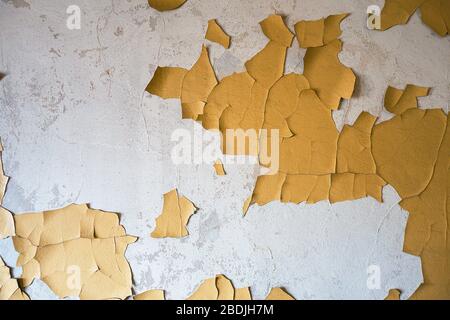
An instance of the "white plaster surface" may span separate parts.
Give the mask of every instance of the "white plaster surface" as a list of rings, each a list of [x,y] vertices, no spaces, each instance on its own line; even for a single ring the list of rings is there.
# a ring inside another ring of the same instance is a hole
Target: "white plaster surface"
[[[181,120],[180,103],[174,99],[165,101],[143,92],[157,65],[190,67],[195,61],[204,42],[209,46],[211,58],[219,78],[243,69],[243,63],[264,46],[266,41],[257,23],[271,13],[285,14],[290,28],[299,19],[315,19],[335,13],[348,12],[353,14],[342,23],[344,47],[340,57],[359,77],[355,97],[334,114],[338,128],[353,122],[361,111],[366,110],[385,119],[391,116],[382,110],[382,100],[387,85],[402,87],[409,83],[433,87],[432,96],[420,100],[421,105],[447,109],[450,100],[449,69],[450,40],[435,35],[414,15],[408,25],[396,27],[386,32],[368,31],[365,26],[366,7],[384,1],[300,0],[190,0],[177,11],[161,13],[149,8],[145,0],[110,1],[50,0],[0,0],[0,71],[8,74],[0,84],[0,135],[5,149],[3,158],[6,174],[11,178],[3,205],[16,214],[62,207],[70,203],[90,203],[92,207],[121,213],[121,220],[129,233],[141,238],[125,253],[133,270],[136,293],[153,288],[166,289],[168,299],[183,299],[204,279],[220,272],[232,279],[236,287],[251,286],[254,298],[264,298],[270,287],[283,286],[298,299],[383,299],[390,288],[400,288],[407,299],[422,281],[420,259],[402,252],[403,236],[408,213],[399,208],[396,191],[389,186],[384,189],[385,203],[367,199],[331,205],[324,201],[315,205],[285,205],[273,203],[264,207],[252,207],[246,217],[242,218],[242,204],[251,193],[258,171],[255,165],[226,165],[227,177],[217,177],[209,164],[177,166],[171,162],[170,153],[175,143],[169,138],[175,129],[200,130],[192,121]],[[190,236],[183,239],[152,239],[149,235],[162,208],[162,194],[175,187],[201,209],[192,217],[188,226]],[[228,50],[203,40],[207,21],[215,17],[232,37],[232,47]],[[288,54],[286,72],[302,72],[304,51],[295,42]],[[82,9],[81,30],[67,30],[66,25],[66,8],[73,3]],[[27,291],[35,300],[55,298],[43,282],[35,281]],[[376,290],[367,288],[367,267],[378,264],[381,271],[381,288]],[[16,256],[10,239],[0,241],[0,254],[10,266],[14,266]]]

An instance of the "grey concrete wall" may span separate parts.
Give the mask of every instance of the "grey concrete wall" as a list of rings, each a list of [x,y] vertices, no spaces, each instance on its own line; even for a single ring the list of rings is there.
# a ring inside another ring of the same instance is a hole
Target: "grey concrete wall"
[[[0,5],[0,70],[9,74],[0,84],[0,133],[5,149],[3,156],[6,174],[11,177],[4,205],[16,214],[62,207],[70,203],[90,203],[92,207],[121,213],[121,220],[129,233],[140,238],[126,253],[134,274],[136,292],[154,288],[167,289],[167,298],[186,298],[204,278],[221,272],[232,279],[236,287],[251,286],[255,298],[264,298],[270,287],[283,286],[298,299],[325,298],[383,299],[390,288],[401,288],[406,299],[422,281],[420,259],[402,252],[403,235],[408,214],[398,206],[398,194],[389,186],[384,189],[385,203],[367,199],[331,205],[327,202],[311,205],[285,205],[274,203],[264,207],[252,207],[246,218],[242,218],[242,203],[251,194],[258,170],[253,164],[226,166],[228,176],[216,177],[210,165],[175,166],[170,160],[171,134],[177,127],[194,131],[194,122],[181,120],[180,102],[151,96],[143,92],[157,65],[190,67],[198,58],[208,20],[215,17],[232,37],[232,47],[227,50],[207,42],[218,78],[242,70],[244,63],[267,43],[257,23],[271,13],[285,14],[290,27],[300,19],[316,19],[339,12],[350,12],[351,16],[342,23],[344,48],[339,58],[360,77],[354,98],[333,114],[338,127],[353,122],[363,109],[386,120],[392,115],[382,111],[383,94],[388,85],[402,87],[409,83],[433,87],[431,96],[420,100],[421,106],[449,108],[450,40],[436,36],[414,15],[409,24],[381,33],[365,29],[366,9],[369,4],[383,5],[383,1],[301,0],[190,0],[179,10],[161,13],[149,8],[145,0],[109,1],[53,0],[1,0]],[[153,239],[149,237],[162,207],[162,194],[174,188],[193,201],[200,210],[191,218],[188,228],[191,235],[184,239]],[[286,72],[302,72],[304,52],[295,42],[288,54]],[[82,10],[81,30],[69,30],[66,26],[66,7],[76,3]],[[367,287],[367,267],[378,264],[381,271],[381,287],[377,291]],[[27,291],[34,299],[55,297],[44,284],[36,280]],[[10,266],[14,266],[16,256],[10,240],[0,241],[0,254]]]

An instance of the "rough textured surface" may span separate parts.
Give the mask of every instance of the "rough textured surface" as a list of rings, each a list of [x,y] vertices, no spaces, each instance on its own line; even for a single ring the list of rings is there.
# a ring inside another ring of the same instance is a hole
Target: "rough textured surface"
[[[213,45],[210,49],[211,59],[219,78],[241,70],[244,63],[265,45],[266,41],[257,23],[274,12],[286,15],[291,31],[296,21],[316,19],[341,12],[352,13],[342,24],[344,48],[340,56],[342,63],[352,68],[359,78],[355,97],[333,114],[338,127],[353,122],[363,109],[386,120],[393,115],[382,111],[382,101],[387,85],[401,88],[410,82],[434,88],[430,96],[419,100],[421,106],[444,106],[448,113],[450,40],[440,38],[423,25],[416,13],[407,25],[395,27],[385,32],[371,32],[364,27],[367,5],[377,3],[381,6],[383,1],[261,0],[257,1],[190,0],[180,9],[162,14],[150,9],[146,1],[98,1],[82,5],[81,30],[67,30],[66,25],[66,9],[71,1],[0,1],[0,71],[8,74],[0,84],[0,133],[4,147],[3,157],[5,173],[11,178],[3,205],[15,213],[60,208],[72,202],[88,202],[95,208],[122,213],[121,222],[129,233],[142,238],[135,244],[130,246],[126,254],[134,273],[136,293],[151,289],[165,289],[167,299],[188,297],[202,280],[218,274],[225,274],[238,287],[251,286],[254,298],[264,298],[272,287],[284,286],[295,298],[370,298],[383,299],[391,288],[401,289],[403,299],[412,294],[422,279],[419,259],[401,252],[407,213],[397,205],[399,198],[390,186],[384,189],[385,204],[367,199],[333,205],[324,202],[314,205],[284,205],[277,203],[250,209],[245,219],[241,217],[243,201],[250,195],[258,171],[254,165],[226,166],[227,176],[218,178],[210,165],[176,166],[170,162],[171,132],[181,127],[194,131],[193,122],[181,120],[180,102],[160,100],[143,92],[157,65],[169,65],[190,68],[199,55],[208,19],[217,18],[234,40],[229,50]],[[148,235],[162,206],[162,194],[176,188],[200,208],[189,224],[190,237],[184,239],[151,239]],[[293,71],[301,73],[304,50],[295,43],[288,53],[286,73]],[[381,267],[381,290],[367,289],[367,269],[371,264]],[[0,254],[10,267],[16,262],[11,240],[0,241]],[[52,298],[52,292],[37,280],[27,291],[31,298]]]

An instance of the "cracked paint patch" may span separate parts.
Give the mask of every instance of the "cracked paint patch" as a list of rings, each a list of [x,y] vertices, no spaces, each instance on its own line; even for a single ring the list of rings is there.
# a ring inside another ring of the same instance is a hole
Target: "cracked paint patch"
[[[385,97],[385,105],[388,110],[399,115],[393,119],[374,126],[377,118],[367,113],[362,113],[353,126],[346,126],[339,134],[332,117],[332,111],[338,109],[342,99],[350,99],[353,95],[356,77],[352,70],[341,63],[338,55],[342,48],[340,23],[348,14],[342,14],[315,21],[305,21],[298,23],[296,28],[299,45],[307,48],[304,60],[304,75],[295,74],[283,75],[287,47],[291,47],[293,36],[280,16],[272,15],[260,23],[263,32],[269,39],[267,45],[244,65],[248,71],[226,77],[204,95],[193,119],[200,121],[205,129],[219,129],[224,136],[227,129],[247,129],[276,128],[281,132],[280,169],[276,174],[258,177],[252,197],[244,203],[244,215],[252,203],[263,205],[273,201],[301,203],[315,203],[326,199],[333,203],[359,199],[370,196],[382,202],[382,188],[388,183],[394,186],[403,199],[417,195],[427,187],[433,175],[433,167],[444,135],[446,118],[441,110],[417,110],[417,97],[428,95],[428,88],[409,86],[403,91],[389,87]],[[156,77],[150,83],[161,87],[161,92],[173,81],[163,81]],[[223,151],[227,154],[236,154],[225,147]],[[444,278],[443,288],[447,287],[448,279]],[[450,293],[442,289],[441,294],[445,296]],[[445,190],[446,182],[441,182],[440,186]],[[440,172],[441,178],[447,174]],[[440,269],[436,264],[434,271]],[[444,250],[442,257],[447,256]],[[174,96],[180,95],[178,90]]]
[[[37,213],[15,215],[16,234],[13,238],[14,247],[20,254],[17,261],[17,266],[21,266],[23,271],[20,278],[25,287],[29,286],[35,278],[39,278],[43,281],[61,298],[78,296],[82,299],[124,299],[131,295],[132,278],[130,268],[124,254],[128,244],[135,242],[137,238],[126,235],[125,229],[120,225],[117,214],[90,209],[85,205],[71,205],[62,209]]]
[[[396,25],[406,24],[409,20],[416,10],[420,9],[422,22],[430,27],[435,32],[442,37],[446,36],[450,30],[450,2],[446,0],[386,0],[386,2],[381,13],[381,30],[386,30]]]
[[[151,237],[156,238],[163,238],[167,237],[176,238],[180,238],[188,236],[188,231],[186,227],[190,217],[194,214],[197,209],[190,200],[183,196],[179,196],[176,189],[164,194],[164,201],[163,210],[160,216],[156,220],[156,226],[154,230],[151,234]]]
[[[232,283],[228,278],[223,275],[218,275],[213,278],[208,279],[203,281],[193,294],[186,299],[189,300],[251,300],[251,294],[249,288],[245,288],[235,289]]]
[[[30,300],[27,294],[22,291],[19,287],[17,279],[11,278],[10,270],[5,264],[0,256],[0,300]]]
[[[3,200],[8,182],[10,177],[5,176],[3,170],[3,163],[2,159],[3,147],[0,140],[0,240],[14,235],[15,233],[14,221],[12,213],[3,207]]]

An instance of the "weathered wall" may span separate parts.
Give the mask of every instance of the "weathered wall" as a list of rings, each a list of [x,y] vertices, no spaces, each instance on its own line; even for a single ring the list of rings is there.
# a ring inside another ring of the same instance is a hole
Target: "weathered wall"
[[[243,69],[243,63],[264,46],[266,40],[257,23],[271,13],[285,14],[290,27],[300,19],[315,19],[335,13],[348,12],[353,14],[342,23],[344,48],[340,56],[342,62],[353,69],[359,78],[355,97],[333,115],[338,127],[354,121],[363,109],[386,120],[390,115],[382,110],[382,100],[387,84],[403,88],[408,82],[433,87],[432,95],[419,101],[422,106],[443,107],[448,113],[450,60],[450,39],[437,37],[415,14],[409,24],[382,33],[366,30],[365,25],[366,9],[369,4],[383,5],[383,1],[267,0],[191,0],[174,12],[160,13],[149,8],[145,0],[100,1],[1,0],[0,5],[0,70],[9,74],[0,84],[0,133],[5,149],[3,155],[6,174],[11,177],[3,206],[16,213],[62,207],[72,202],[90,203],[92,207],[121,213],[122,222],[129,233],[140,237],[139,242],[130,246],[126,254],[134,273],[136,292],[154,288],[167,289],[167,298],[185,298],[205,278],[218,273],[226,274],[238,287],[251,285],[255,298],[263,298],[272,286],[283,286],[298,299],[317,298],[383,298],[391,287],[402,289],[406,297],[416,289],[422,280],[420,259],[401,252],[407,213],[397,205],[398,197],[391,187],[384,188],[385,204],[368,199],[331,205],[327,202],[311,205],[285,205],[274,203],[262,208],[252,206],[246,218],[242,218],[242,202],[251,194],[257,171],[253,165],[226,166],[227,177],[216,177],[210,165],[176,166],[170,161],[171,133],[181,127],[195,131],[192,121],[181,121],[179,101],[164,101],[143,92],[157,65],[190,67],[198,58],[208,19],[215,17],[232,37],[232,47],[228,50],[209,44],[212,63],[219,78]],[[189,224],[190,237],[183,239],[152,239],[149,235],[162,208],[162,194],[176,188],[200,208]],[[82,10],[82,30],[67,30],[66,25],[66,7],[76,3]],[[301,72],[304,52],[295,42],[289,51],[286,70]],[[367,289],[367,269],[371,264],[381,267],[381,290]],[[0,254],[10,266],[15,263],[15,253],[10,240],[0,241]],[[27,291],[34,298],[48,298],[53,296],[41,281],[36,281]]]

